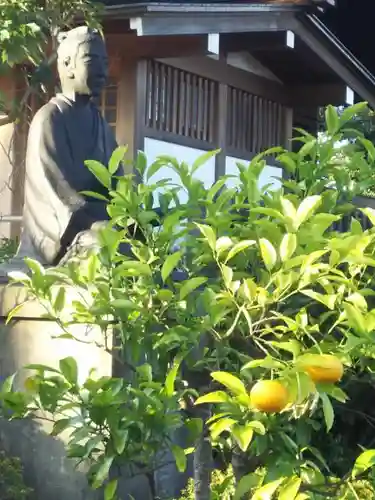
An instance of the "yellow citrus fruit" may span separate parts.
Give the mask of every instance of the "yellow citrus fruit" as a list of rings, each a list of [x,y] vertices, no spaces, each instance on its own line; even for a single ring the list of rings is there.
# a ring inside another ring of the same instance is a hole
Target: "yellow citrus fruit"
[[[319,383],[334,383],[339,381],[342,377],[344,372],[344,368],[342,363],[337,357],[333,355],[324,354],[322,355],[317,355],[312,358],[303,365],[303,369],[310,377],[314,382]]]
[[[288,402],[288,393],[283,384],[275,380],[261,380],[254,385],[250,392],[250,399],[253,406],[260,411],[268,413],[279,412],[284,409]]]

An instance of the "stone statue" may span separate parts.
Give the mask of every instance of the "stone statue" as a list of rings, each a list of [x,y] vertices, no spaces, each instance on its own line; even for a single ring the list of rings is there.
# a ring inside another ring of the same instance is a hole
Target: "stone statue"
[[[38,111],[32,121],[29,132],[26,157],[25,201],[23,216],[23,231],[17,256],[7,267],[15,267],[16,262],[20,263],[25,256],[38,260],[43,265],[57,265],[65,258],[73,244],[77,247],[77,238],[81,241],[89,240],[99,221],[108,220],[105,203],[82,195],[81,191],[92,191],[105,194],[103,187],[90,172],[84,164],[85,160],[95,160],[107,165],[112,153],[117,146],[113,133],[93,101],[101,92],[106,82],[108,62],[105,44],[99,33],[86,27],[78,27],[59,36],[59,42],[57,62],[62,92],[54,97]]]

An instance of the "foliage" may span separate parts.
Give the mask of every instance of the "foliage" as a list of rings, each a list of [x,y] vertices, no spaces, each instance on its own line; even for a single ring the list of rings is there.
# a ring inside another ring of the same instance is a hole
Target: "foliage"
[[[8,115],[0,124],[18,119],[31,94],[40,92],[53,82],[53,64],[56,59],[56,38],[59,31],[72,27],[79,17],[90,26],[99,27],[97,17],[100,10],[99,4],[90,0],[75,0],[67,2],[66,0],[48,0],[41,2],[37,0],[0,0],[0,40],[1,44],[0,55],[0,70],[5,73],[19,64],[23,69],[23,74],[26,90],[21,102],[15,101],[10,101],[8,96],[0,95],[0,111]]]
[[[3,238],[0,242],[0,263],[8,261],[11,258],[15,255],[17,248],[17,242],[14,240],[7,238]]]
[[[4,452],[0,452],[0,484],[1,500],[26,500],[30,497],[32,490],[24,485],[22,467],[19,459],[11,457],[7,457]]]
[[[93,372],[87,380],[80,381],[78,365],[72,357],[61,360],[59,367],[32,366],[25,392],[12,391],[12,379],[5,383],[2,394],[4,408],[12,410],[12,418],[49,415],[55,420],[53,435],[71,429],[67,450],[71,457],[89,462],[89,480],[95,489],[106,483],[106,500],[116,497],[116,478],[107,483],[110,468],[125,461],[150,473],[157,464],[157,450],[170,448],[181,471],[192,448],[180,449],[171,440],[171,431],[184,425],[191,430],[191,445],[203,427],[195,413],[200,404],[212,407],[212,416],[206,421],[213,446],[232,462],[237,484],[235,500],[250,494],[252,499],[315,500],[349,498],[374,465],[375,450],[361,450],[357,445],[340,470],[335,470],[324,443],[334,431],[337,417],[350,403],[344,389],[348,382],[365,376],[373,381],[375,312],[374,306],[375,211],[367,207],[361,211],[372,223],[366,231],[353,216],[355,209],[351,199],[373,185],[374,146],[346,126],[354,114],[365,107],[360,103],[338,116],[333,107],[327,107],[324,141],[301,130],[299,151],[292,153],[276,147],[253,159],[249,166],[239,164],[235,188],[226,188],[226,176],[207,189],[197,177],[197,172],[215,152],[204,154],[191,166],[165,155],[149,166],[140,152],[135,167],[146,182],[136,184],[131,174],[117,179],[114,175],[125,149],[116,150],[107,168],[94,161],[86,164],[108,191],[107,203],[110,222],[99,234],[98,244],[85,259],[72,260],[64,268],[46,269],[29,259],[30,275],[13,274],[45,306],[46,314],[61,326],[64,338],[71,338],[72,323],[95,324],[102,330],[103,346],[126,368],[127,378],[97,378]],[[277,380],[288,390],[288,405],[280,414],[255,411],[248,391],[261,379]],[[346,372],[342,383],[313,382],[308,366],[326,370],[326,358],[320,354],[332,354],[343,363]],[[268,155],[275,155],[290,177],[280,180],[280,188],[258,185]],[[153,175],[162,167],[175,170],[189,199],[187,204],[179,203],[178,188],[166,180],[152,182]],[[68,308],[65,291],[67,286],[77,291],[77,299]],[[350,222],[344,232],[334,230],[344,217]],[[108,340],[113,333],[115,337],[114,349]]]
[[[235,482],[232,469],[230,466],[227,471],[216,470],[213,472],[211,480],[211,496],[210,500],[231,500],[235,492]],[[179,500],[195,500],[194,485],[194,481],[190,479],[186,488],[182,493],[182,495]]]

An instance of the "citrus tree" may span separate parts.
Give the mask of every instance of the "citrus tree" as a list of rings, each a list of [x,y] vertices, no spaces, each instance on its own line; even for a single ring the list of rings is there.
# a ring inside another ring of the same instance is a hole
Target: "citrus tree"
[[[24,391],[12,390],[12,378],[5,382],[0,396],[6,416],[54,419],[53,435],[70,432],[67,449],[69,456],[89,464],[89,481],[94,488],[105,486],[105,500],[116,498],[117,480],[108,478],[115,465],[129,463],[141,468],[152,479],[152,471],[160,466],[158,450],[169,449],[182,472],[191,453],[195,453],[195,499],[210,499],[211,453],[218,468],[234,470],[214,490],[237,499],[315,500],[368,498],[370,485],[361,483],[374,463],[375,451],[354,446],[341,471],[334,467],[335,455],[327,446],[335,444],[335,421],[350,404],[345,388],[347,382],[363,377],[371,383],[374,353],[373,342],[375,323],[373,268],[375,264],[375,212],[370,208],[361,209],[371,225],[366,231],[356,219],[352,198],[373,182],[374,146],[356,132],[345,127],[354,114],[365,107],[364,103],[348,109],[339,117],[331,106],[327,110],[325,141],[301,131],[299,152],[292,153],[276,147],[254,158],[248,166],[239,164],[234,188],[227,188],[228,176],[206,189],[199,179],[199,170],[216,152],[207,153],[190,165],[162,155],[150,166],[140,152],[135,166],[143,182],[137,184],[131,174],[117,179],[116,189],[112,189],[112,177],[124,155],[124,147],[115,151],[108,167],[89,160],[86,165],[107,189],[109,225],[98,232],[98,241],[85,255],[69,261],[65,267],[46,269],[29,259],[30,274],[14,273],[13,279],[23,284],[45,307],[47,317],[59,323],[64,338],[72,338],[71,325],[77,323],[99,325],[103,334],[103,346],[127,369],[128,378],[96,378],[94,373],[82,384],[74,358],[62,359],[59,367],[33,366]],[[270,155],[275,157],[286,173],[277,186],[259,187],[259,178]],[[178,174],[182,186],[175,186],[167,179],[153,183],[155,173],[166,166]],[[174,443],[171,431],[186,427],[191,433],[184,449]],[[65,291],[70,286],[80,292],[71,313],[65,314]],[[180,189],[186,190],[188,202],[181,205],[178,195]],[[105,339],[115,335],[114,350]]]

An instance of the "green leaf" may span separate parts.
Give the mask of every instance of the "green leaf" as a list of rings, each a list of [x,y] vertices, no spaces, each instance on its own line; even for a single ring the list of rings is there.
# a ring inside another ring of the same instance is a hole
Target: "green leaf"
[[[116,299],[110,300],[109,305],[114,308],[118,310],[134,310],[138,309],[138,308],[137,304],[136,304],[130,300],[123,298],[125,299]]]
[[[336,301],[338,297],[337,295],[325,295],[321,294],[309,289],[304,289],[306,290],[301,290],[301,293],[325,305],[328,309],[332,310],[336,309],[335,308]]]
[[[22,309],[25,305],[27,301],[24,301],[16,306],[9,312],[6,321],[7,326],[11,321]]]
[[[196,278],[192,278],[189,280],[185,281],[180,290],[180,300],[181,300],[185,299],[188,295],[196,289],[198,288],[206,282],[208,278],[206,277],[194,277]]]
[[[257,434],[264,435],[266,434],[266,429],[264,425],[259,421],[252,421],[247,424],[247,425],[253,429]]]
[[[54,423],[51,433],[52,436],[57,436],[67,429],[70,425],[70,420],[69,418],[65,418],[59,420]]]
[[[210,159],[214,157],[219,153],[220,153],[220,149],[216,149],[218,150],[209,151],[199,156],[194,162],[191,169],[191,173],[193,174],[202,166],[207,163]]]
[[[277,348],[288,352],[292,353],[294,357],[297,357],[300,353],[301,349],[301,345],[296,339],[292,339],[292,340],[286,342],[282,342],[272,341],[271,344]]]
[[[202,396],[198,398],[195,402],[195,405],[204,404],[226,403],[230,402],[230,398],[227,393],[226,393],[222,391],[217,391]]]
[[[262,238],[259,242],[262,258],[268,271],[272,271],[276,263],[277,259],[277,255],[276,251],[274,247],[270,241],[264,238]]]
[[[317,143],[317,139],[315,138],[310,141],[305,143],[298,152],[298,155],[300,159],[302,159],[308,156],[308,155],[313,156],[311,153],[312,151],[315,147]]]
[[[235,494],[233,500],[242,500],[247,497],[244,496],[256,487],[259,483],[260,479],[258,475],[254,473],[250,473],[242,477],[238,483],[236,489]]]
[[[298,477],[293,477],[288,480],[286,484],[282,486],[279,493],[278,500],[295,500],[300,489],[302,482],[302,480]]]
[[[304,199],[298,208],[297,211],[295,223],[295,228],[297,229],[312,216],[322,202],[322,197],[315,195],[316,196],[311,196]]]
[[[373,226],[375,226],[375,210],[371,208],[360,208],[359,210],[367,216]]]
[[[364,111],[368,108],[368,106],[367,102],[360,102],[350,106],[349,106],[343,110],[340,116],[340,124],[341,126],[349,121],[356,115],[363,112]]]
[[[227,257],[224,262],[227,262],[237,255],[239,253],[252,246],[256,244],[256,240],[245,240],[240,242],[233,246],[233,247],[229,252]]]
[[[297,245],[297,238],[295,234],[285,234],[285,235],[282,240],[280,246],[280,255],[282,262],[284,262],[290,259],[293,255],[296,249]]]
[[[375,465],[375,449],[370,449],[372,450],[367,450],[360,454],[358,458],[356,459],[352,472],[352,477],[354,478],[363,473]]]
[[[138,151],[136,159],[135,166],[136,170],[141,174],[142,177],[142,179],[147,168],[147,157],[143,151]]]
[[[177,468],[180,473],[184,472],[186,470],[187,460],[185,453],[185,451],[180,447],[176,445],[172,444],[171,446],[171,450],[175,459],[176,464]]]
[[[180,251],[175,253],[168,256],[165,261],[162,267],[161,272],[163,282],[165,282],[176,267],[182,256],[182,251],[181,253]]]
[[[81,191],[80,194],[84,196],[97,199],[102,201],[109,202],[109,199],[105,196],[99,193],[96,193],[92,191]]]
[[[104,456],[100,465],[95,475],[93,483],[93,489],[97,489],[101,487],[106,479],[108,478],[110,469],[114,460],[114,456]]]
[[[222,418],[214,423],[210,426],[210,430],[212,439],[215,440],[225,431],[229,431],[233,425],[237,423],[237,421],[231,418]]]
[[[109,173],[112,175],[116,174],[116,173],[119,168],[121,162],[123,161],[128,148],[127,146],[119,146],[113,152],[109,161],[108,168]]]
[[[254,369],[259,367],[267,369],[273,369],[284,368],[284,365],[280,362],[270,357],[266,358],[253,360],[245,364],[241,369],[241,371],[247,369]]]
[[[343,305],[349,325],[355,332],[363,334],[367,332],[365,317],[358,308],[349,303],[344,303]]]
[[[1,387],[1,391],[3,394],[8,393],[12,391],[14,381],[16,374],[14,374],[6,378]]]
[[[332,404],[329,398],[325,393],[321,393],[320,396],[323,406],[323,412],[327,430],[328,433],[330,431],[333,425],[334,421],[334,411],[333,409]]]
[[[216,244],[216,236],[214,230],[209,226],[200,224],[196,224],[202,234],[203,234],[212,250],[215,250]]]
[[[181,356],[177,356],[174,361],[172,367],[169,371],[166,377],[165,384],[165,393],[167,397],[172,397],[174,393],[175,387],[175,382],[181,363],[182,359]]]
[[[253,495],[252,500],[271,500],[276,491],[285,479],[286,478],[281,478],[267,484],[256,490],[255,494]]]
[[[104,500],[112,500],[116,497],[115,496],[117,489],[118,483],[117,479],[115,479],[111,481],[106,485],[104,493]]]
[[[102,185],[108,189],[110,189],[111,185],[111,179],[112,181],[111,175],[107,168],[102,164],[99,162],[95,160],[87,160],[84,162],[86,166]]]
[[[218,255],[227,250],[233,245],[233,241],[229,237],[225,236],[219,238],[216,243],[216,247],[215,249]]]
[[[54,309],[57,313],[60,313],[64,308],[65,304],[66,290],[64,286],[62,286],[60,287],[53,305]]]
[[[146,178],[148,182],[153,175],[155,175],[162,167],[166,166],[166,162],[159,159],[158,159],[154,162],[153,162],[147,170]]]
[[[292,202],[288,199],[283,197],[281,197],[281,202],[283,213],[284,215],[292,220],[294,220],[296,217],[296,211],[295,207]]]
[[[240,395],[244,394],[247,395],[246,389],[243,383],[240,379],[233,375],[227,372],[220,371],[216,372],[212,372],[211,377],[229,389],[233,393],[236,395]]]
[[[231,431],[234,438],[240,448],[244,452],[246,452],[250,444],[253,437],[254,431],[252,427],[248,424],[244,425],[236,424],[232,426]]]
[[[61,371],[65,378],[70,384],[75,385],[77,384],[78,376],[78,369],[76,361],[73,357],[67,357],[65,358],[60,360],[59,365]]]
[[[338,114],[334,106],[330,105],[326,107],[325,116],[325,117],[327,129],[328,133],[332,136],[336,134],[340,127],[340,122]]]

